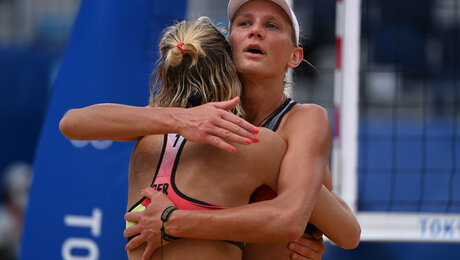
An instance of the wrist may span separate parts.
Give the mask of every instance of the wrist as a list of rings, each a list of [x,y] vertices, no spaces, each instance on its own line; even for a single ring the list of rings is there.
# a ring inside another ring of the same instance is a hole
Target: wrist
[[[165,226],[169,219],[172,212],[176,211],[178,209],[174,206],[169,206],[163,211],[160,217],[161,221],[162,221],[161,232],[162,239],[163,239],[169,242],[179,239],[179,237],[176,237],[171,235],[166,232],[166,228]]]
[[[185,123],[183,114],[186,110],[183,108],[168,108],[167,119],[166,121],[170,130],[170,133],[174,133],[181,134],[183,129],[185,128]]]
[[[171,236],[178,237],[184,237],[184,231],[183,233],[185,226],[183,222],[181,226],[180,220],[183,213],[188,212],[185,210],[175,210],[175,211],[171,213],[167,221],[164,226],[165,230],[165,234],[166,233]]]
[[[149,134],[158,134],[175,133],[179,133],[181,126],[180,114],[182,113],[183,108],[165,107],[150,107],[150,114],[148,122],[150,123],[150,129],[161,129],[158,133],[156,130]]]

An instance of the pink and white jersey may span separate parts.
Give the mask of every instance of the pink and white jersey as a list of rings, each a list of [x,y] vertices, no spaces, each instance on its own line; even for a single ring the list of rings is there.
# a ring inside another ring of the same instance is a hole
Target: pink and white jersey
[[[173,203],[178,209],[197,210],[214,210],[227,208],[212,205],[187,196],[178,189],[175,183],[175,175],[180,156],[183,148],[186,142],[185,138],[177,134],[165,134],[164,139],[163,148],[154,178],[151,187],[158,191],[163,192]],[[150,199],[144,197],[128,211],[132,211],[140,204],[145,207],[150,203]]]

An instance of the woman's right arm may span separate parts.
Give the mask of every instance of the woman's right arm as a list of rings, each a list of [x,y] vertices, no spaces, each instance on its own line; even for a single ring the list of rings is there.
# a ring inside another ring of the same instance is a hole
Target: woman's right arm
[[[177,133],[194,142],[210,144],[227,151],[232,152],[234,147],[227,142],[245,144],[249,143],[247,139],[253,140],[257,128],[234,114],[227,112],[238,104],[239,97],[228,101],[220,102],[214,102],[188,109],[182,108],[138,107],[116,104],[99,104],[68,111],[62,119],[59,126],[61,131],[68,139],[79,140],[102,140],[133,141],[147,135],[171,133]]]
[[[98,104],[78,109],[69,110],[60,121],[59,127],[61,131],[67,139],[84,140],[106,140],[129,141],[137,140],[141,137],[147,135],[166,133],[174,131],[174,126],[171,113],[175,112],[169,109],[146,107],[137,107],[118,104]]]
[[[347,249],[355,248],[359,244],[361,231],[359,223],[351,210],[348,206],[340,197],[323,186],[318,195],[316,203],[309,220],[312,223],[317,227],[332,241],[341,247]]]

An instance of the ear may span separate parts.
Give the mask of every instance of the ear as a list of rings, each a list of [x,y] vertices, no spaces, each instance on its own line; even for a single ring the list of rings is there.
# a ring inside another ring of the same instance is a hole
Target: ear
[[[293,68],[295,68],[299,66],[303,59],[303,49],[300,47],[294,47],[294,49],[290,58],[288,62],[288,67]]]

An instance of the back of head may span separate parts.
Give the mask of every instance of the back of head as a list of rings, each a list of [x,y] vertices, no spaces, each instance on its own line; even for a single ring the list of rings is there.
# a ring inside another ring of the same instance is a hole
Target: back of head
[[[207,17],[202,17],[194,21],[183,21],[165,29],[160,42],[160,57],[158,65],[153,74],[153,83],[150,105],[165,107],[189,107],[210,102],[225,101],[241,94],[241,84],[238,78],[237,72],[232,60],[231,49],[223,34],[217,29]],[[241,115],[242,111],[238,105],[236,113]],[[161,84],[155,95],[153,90]]]

